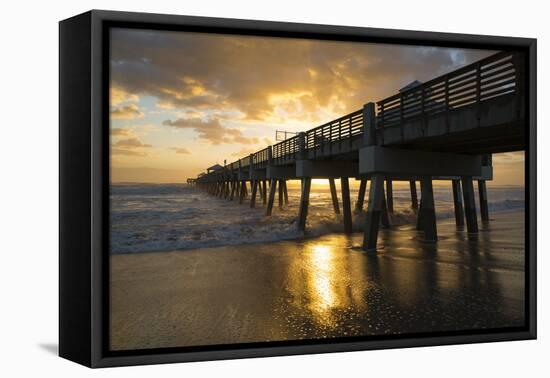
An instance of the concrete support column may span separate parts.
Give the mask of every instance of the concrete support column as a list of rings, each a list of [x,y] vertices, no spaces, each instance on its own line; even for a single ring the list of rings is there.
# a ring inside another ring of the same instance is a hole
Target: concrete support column
[[[343,208],[344,231],[347,235],[352,233],[352,223],[351,206],[350,195],[349,184],[349,180],[347,177],[343,177],[340,179],[341,183],[342,200]]]
[[[246,192],[246,181],[242,180],[244,181],[241,181],[241,186],[239,200],[239,204],[242,204],[244,200]]]
[[[371,177],[369,194],[364,230],[363,250],[368,251],[372,251],[376,250],[377,241],[380,219],[382,208],[382,202],[384,194],[384,177],[380,175],[375,175]]]
[[[462,195],[462,191],[461,187],[460,180],[456,179],[453,179],[452,182],[453,199],[454,205],[455,217],[455,221],[456,225],[461,227],[464,226],[464,212]]]
[[[241,189],[241,185],[240,181],[236,180],[235,182],[235,186],[236,190],[235,192],[236,198],[240,198]]]
[[[279,204],[279,208],[283,208],[284,194],[284,180],[279,180],[278,200]]]
[[[375,104],[371,102],[364,105],[363,108],[363,145],[367,146],[376,145],[376,129],[375,125],[376,119],[375,108]]]
[[[422,217],[423,225],[424,237],[426,241],[437,241],[437,230],[434,198],[433,191],[432,178],[424,178],[421,180],[422,200],[422,207],[423,219]]]
[[[225,185],[224,198],[227,199],[229,195],[229,190],[230,184],[229,180],[226,180],[225,183]]]
[[[386,182],[386,192],[387,204],[387,208],[388,212],[392,213],[394,212],[393,193],[393,185],[392,180],[387,179]]]
[[[247,186],[248,188],[247,182],[245,179],[243,182],[244,197],[242,198],[247,198],[248,196],[248,190]]]
[[[274,202],[276,188],[277,184],[277,180],[275,179],[271,179],[270,184],[269,200],[268,201],[266,211],[266,216],[271,216]]]
[[[389,229],[391,227],[391,223],[386,200],[384,192],[382,196],[382,202],[381,217],[380,221],[383,228]]]
[[[251,184],[252,185],[251,194],[251,198],[250,207],[253,208],[255,207],[257,190],[258,188],[258,180],[253,180]]]
[[[472,178],[468,176],[464,176],[462,179],[462,184],[464,204],[466,220],[467,229],[468,233],[478,233],[478,225],[477,220],[475,200],[473,184]]]
[[[486,181],[484,180],[478,180],[478,187],[479,197],[480,209],[481,219],[483,223],[485,223],[489,222],[488,198],[487,194]]]
[[[262,198],[263,195],[262,194],[263,189],[261,184],[261,180],[257,180],[258,185],[257,190],[260,198]]]
[[[360,212],[363,210],[365,194],[366,192],[367,179],[361,179],[358,194],[357,200],[355,208],[356,212]]]
[[[284,180],[282,182],[284,185],[283,189],[284,199],[284,204],[287,205],[289,201],[288,199],[288,195],[287,182],[288,181]]]
[[[340,212],[338,198],[335,184],[335,180],[333,178],[329,178],[329,183],[331,196],[333,207],[335,214],[340,214]]]
[[[231,192],[229,198],[230,201],[232,201],[234,197],[236,190],[236,185],[235,181],[231,181]]]
[[[416,182],[415,180],[411,180],[409,181],[410,185],[411,201],[411,206],[414,211],[417,211],[418,209],[418,202],[417,193]]]
[[[421,198],[419,208],[417,214],[416,225],[416,229],[419,230],[423,230],[423,205],[422,196]]]
[[[262,201],[264,205],[267,203],[267,181],[265,180],[263,180],[263,186],[262,197]]]
[[[311,185],[311,177],[302,178],[302,186],[300,203],[299,212],[298,223],[298,227],[299,231],[305,231],[309,202],[310,189]]]

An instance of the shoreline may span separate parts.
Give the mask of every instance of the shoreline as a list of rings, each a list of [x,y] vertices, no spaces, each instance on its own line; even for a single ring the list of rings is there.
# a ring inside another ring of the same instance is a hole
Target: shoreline
[[[240,241],[233,243],[201,247],[185,248],[180,248],[161,250],[138,251],[134,252],[109,252],[110,256],[124,255],[145,254],[151,253],[155,254],[171,252],[184,252],[198,250],[209,250],[226,247],[234,247],[242,245],[261,245],[267,243],[275,243],[287,241],[298,241],[314,239],[329,235],[340,235],[344,233],[330,230],[326,233],[312,234],[307,235],[307,229],[306,232],[303,236],[295,237],[282,238],[275,240],[268,240],[247,242]],[[520,208],[516,209],[509,209],[495,210],[491,211],[489,216],[497,215],[501,216],[520,212],[524,214],[525,210]],[[451,221],[454,225],[454,219],[450,215],[448,216],[436,218],[438,223]],[[393,224],[392,227],[400,227],[415,226],[412,222],[406,222]],[[354,235],[360,234],[364,231],[355,231],[351,234]],[[397,216],[405,216],[407,215],[398,213]],[[352,215],[357,216],[354,212]],[[398,232],[398,229],[393,231]]]
[[[412,225],[397,226],[395,230],[381,230],[380,237],[383,248],[377,253],[364,253],[355,249],[363,241],[361,232],[350,235],[338,234],[269,243],[235,245],[200,249],[111,255],[110,290],[111,295],[110,348],[116,350],[294,340],[351,336],[388,335],[412,332],[429,332],[521,326],[524,321],[525,248],[523,211],[492,213],[491,223],[483,225],[477,235],[469,238],[465,231],[456,229],[454,219],[438,222],[440,240],[436,243],[423,242]]]

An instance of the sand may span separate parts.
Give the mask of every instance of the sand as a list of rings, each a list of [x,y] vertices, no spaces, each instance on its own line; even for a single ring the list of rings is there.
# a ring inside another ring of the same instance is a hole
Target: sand
[[[523,326],[524,322],[524,211],[491,213],[491,223],[482,226],[479,235],[469,238],[464,230],[457,230],[452,219],[438,222],[439,242],[426,244],[411,224],[381,231],[380,238],[382,249],[376,254],[360,252],[362,235],[331,234],[326,236],[292,241],[167,252],[111,255],[111,305],[110,344],[112,350],[208,345],[366,335],[378,335]]]

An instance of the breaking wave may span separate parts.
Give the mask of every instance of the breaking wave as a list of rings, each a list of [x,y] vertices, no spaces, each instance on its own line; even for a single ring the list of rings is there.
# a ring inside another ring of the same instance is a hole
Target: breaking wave
[[[297,220],[299,196],[299,185],[289,185],[289,204],[282,209],[278,209],[276,202],[271,218],[265,216],[265,209],[260,200],[256,208],[250,208],[248,201],[241,205],[236,202],[210,196],[198,189],[179,184],[156,185],[152,184],[117,184],[111,186],[111,254],[190,249],[248,243],[271,242],[343,231],[341,215],[335,215],[327,186],[320,185],[312,187],[306,235],[297,231]],[[489,189],[489,207],[491,211],[524,209],[524,189],[519,187],[498,187]],[[408,188],[398,188],[394,187],[394,201],[395,211],[392,217],[393,224],[403,224],[415,221],[415,214],[410,208],[410,198]],[[440,219],[454,217],[450,188],[434,186],[437,216]],[[353,214],[354,231],[361,231],[364,223],[364,212]],[[352,188],[351,197],[356,198],[356,188]]]

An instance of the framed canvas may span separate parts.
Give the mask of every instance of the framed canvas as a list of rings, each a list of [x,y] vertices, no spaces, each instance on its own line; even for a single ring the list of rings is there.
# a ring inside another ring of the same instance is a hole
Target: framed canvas
[[[536,39],[102,11],[94,10],[60,22],[60,260],[59,355],[90,367],[99,367],[528,339],[536,338]]]

